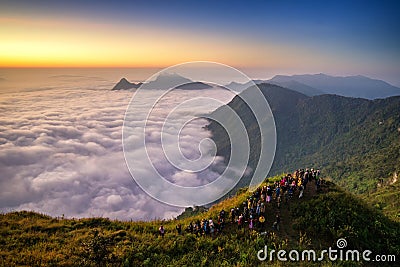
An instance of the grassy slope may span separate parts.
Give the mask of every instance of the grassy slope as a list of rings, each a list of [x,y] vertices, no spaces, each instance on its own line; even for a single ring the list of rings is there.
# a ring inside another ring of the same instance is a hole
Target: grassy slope
[[[393,97],[371,101],[364,99],[350,98],[332,95],[324,95],[312,97],[307,97],[298,93],[278,86],[267,84],[262,84],[258,86],[270,104],[275,120],[277,132],[277,149],[271,173],[275,174],[287,169],[295,169],[305,166],[319,166],[337,182],[353,192],[360,193],[370,192],[376,189],[377,182],[381,179],[387,179],[400,170],[400,97]],[[257,123],[249,108],[239,97],[235,97],[228,105],[234,109],[244,123],[249,133],[249,138],[251,146],[249,165],[254,168],[258,162],[259,152],[260,134]],[[229,160],[230,147],[229,140],[226,134],[218,124],[211,122],[208,127],[213,133],[213,138],[216,142],[219,154]],[[213,115],[225,114],[224,110],[220,108]],[[256,88],[249,88],[241,94],[248,94]],[[226,123],[230,124],[228,116]]]
[[[196,237],[191,234],[177,235],[174,229],[178,222],[185,226],[191,221],[211,217],[215,219],[221,209],[228,211],[231,207],[238,206],[250,195],[244,190],[239,191],[237,195],[213,206],[205,213],[177,221],[163,221],[167,231],[164,238],[158,237],[157,230],[161,221],[143,222],[128,222],[112,221],[102,218],[80,219],[58,219],[31,212],[17,212],[0,215],[1,246],[0,265],[5,266],[24,265],[28,266],[51,265],[79,265],[94,266],[98,265],[119,266],[185,266],[247,266],[260,264],[255,254],[266,245],[270,248],[282,248],[291,249],[312,247],[318,249],[331,245],[338,237],[346,237],[351,245],[358,248],[374,248],[374,252],[398,253],[400,246],[397,237],[400,229],[399,224],[389,220],[377,209],[370,206],[356,197],[345,192],[329,182],[323,189],[322,193],[316,193],[313,186],[308,186],[303,200],[294,198],[290,204],[281,206],[281,228],[279,232],[273,232],[270,226],[277,207],[270,203],[267,208],[267,223],[270,233],[266,235],[247,231],[239,231],[235,225],[228,224],[224,233],[216,237]],[[267,180],[271,182],[280,177],[274,177]],[[273,262],[277,266],[283,266],[278,262]],[[330,266],[329,261],[323,265]],[[309,266],[309,262],[302,265]]]
[[[365,201],[370,203],[376,208],[380,210],[387,216],[393,220],[400,222],[400,182],[398,181],[392,183],[390,180],[389,183],[384,183],[374,192],[364,195],[363,198]]]
[[[294,169],[304,166],[320,166],[338,185],[359,195],[363,200],[376,208],[393,220],[400,221],[400,187],[399,182],[392,185],[387,185],[388,181],[394,174],[400,170],[400,97],[393,97],[371,101],[363,99],[348,98],[334,95],[323,95],[310,98],[293,91],[263,83],[259,87],[271,106],[275,119],[277,130],[277,149],[271,173],[278,173],[285,169]],[[235,109],[244,122],[249,132],[251,145],[250,166],[254,167],[259,156],[258,145],[260,135],[250,111],[237,96],[229,105]],[[218,153],[226,157],[230,147],[229,140],[218,125],[211,123],[209,127],[213,132],[218,148]],[[384,180],[385,186],[377,187],[378,181]]]

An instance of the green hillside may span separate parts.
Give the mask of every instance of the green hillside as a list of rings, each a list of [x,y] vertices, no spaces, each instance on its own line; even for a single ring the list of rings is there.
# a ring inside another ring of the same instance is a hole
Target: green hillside
[[[331,182],[326,182],[318,192],[311,182],[306,188],[303,198],[299,199],[297,191],[287,203],[283,200],[279,208],[275,200],[266,204],[266,221],[264,226],[256,226],[254,230],[250,230],[246,221],[242,229],[238,229],[237,223],[231,223],[228,215],[222,232],[206,235],[196,235],[188,232],[178,235],[175,227],[180,224],[184,227],[197,220],[212,218],[215,222],[221,210],[228,211],[233,207],[243,208],[243,204],[252,194],[245,189],[240,190],[237,195],[211,207],[208,211],[203,211],[191,216],[178,220],[143,222],[130,222],[112,221],[106,218],[72,219],[52,218],[48,216],[31,212],[14,212],[0,215],[1,234],[0,266],[255,266],[259,265],[278,266],[332,266],[332,262],[326,259],[322,262],[286,262],[272,261],[260,262],[257,258],[257,252],[266,245],[270,249],[315,249],[319,251],[330,246],[334,246],[337,238],[346,238],[349,248],[358,249],[371,249],[375,255],[380,253],[399,256],[400,246],[398,237],[400,233],[400,224],[386,218],[378,208],[369,205],[355,196],[345,192]],[[347,262],[341,261],[336,266],[377,266],[366,263]],[[271,228],[278,212],[281,218],[279,230]],[[281,176],[266,179],[263,185],[273,185]],[[158,228],[162,223],[166,230],[165,237],[158,236]]]
[[[258,86],[269,103],[275,118],[277,133],[277,148],[274,162],[270,173],[274,175],[288,169],[295,169],[305,166],[320,166],[336,183],[353,192],[360,193],[373,192],[380,181],[392,177],[395,172],[400,172],[400,97],[392,97],[384,99],[370,100],[344,97],[333,95],[324,95],[308,97],[297,92],[274,85],[268,84],[262,84]],[[253,169],[256,165],[259,155],[260,131],[253,115],[250,110],[240,97],[236,97],[228,104],[240,116],[248,131],[250,139],[251,149],[249,164]],[[212,122],[208,127],[213,133],[213,138],[217,144],[218,154],[229,160],[230,146],[229,140],[225,132],[219,124]],[[251,87],[241,94],[249,94],[258,88]],[[223,110],[219,109],[215,114]]]
[[[393,176],[393,178],[388,180],[381,184],[379,184],[377,190],[373,192],[365,194],[362,196],[364,200],[370,203],[376,208],[382,211],[386,215],[393,220],[400,222],[400,184],[398,180],[397,174]]]

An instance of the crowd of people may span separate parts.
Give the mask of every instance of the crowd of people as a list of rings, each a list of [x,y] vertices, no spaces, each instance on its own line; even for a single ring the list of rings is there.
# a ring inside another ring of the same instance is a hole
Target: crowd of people
[[[231,208],[230,211],[221,210],[216,219],[210,218],[191,222],[184,231],[197,235],[195,236],[209,235],[213,236],[223,232],[227,223],[237,226],[238,229],[247,229],[263,232],[267,230],[270,225],[273,230],[279,231],[281,221],[280,214],[281,205],[285,205],[289,206],[290,200],[294,197],[303,198],[306,187],[314,185],[317,192],[320,190],[320,186],[324,182],[321,178],[321,173],[319,169],[306,169],[298,169],[292,174],[288,174],[282,177],[281,180],[258,188],[240,206]],[[165,229],[162,224],[159,229],[159,234],[164,237]],[[182,234],[182,226],[178,223],[176,230],[178,234]],[[275,207],[273,212],[267,210],[268,205]]]

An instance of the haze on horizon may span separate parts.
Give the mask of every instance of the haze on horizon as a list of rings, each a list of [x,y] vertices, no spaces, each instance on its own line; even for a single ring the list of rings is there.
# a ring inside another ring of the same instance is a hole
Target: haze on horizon
[[[390,1],[315,2],[311,1],[301,2],[272,1],[247,3],[202,1],[192,3],[153,1],[139,2],[125,1],[114,3],[107,1],[70,1],[63,3],[56,1],[5,1],[0,4],[0,67],[164,67],[188,61],[215,61],[236,67],[255,78],[267,78],[274,74],[326,73],[334,75],[363,75],[388,81],[395,85],[400,85],[400,44],[398,2]]]

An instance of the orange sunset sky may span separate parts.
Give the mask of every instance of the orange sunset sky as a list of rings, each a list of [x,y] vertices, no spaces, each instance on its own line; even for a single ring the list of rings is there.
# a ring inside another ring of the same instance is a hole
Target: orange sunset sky
[[[241,68],[275,71],[282,73],[299,73],[362,74],[384,79],[400,84],[400,55],[399,51],[400,43],[398,31],[399,20],[394,11],[397,5],[372,3],[368,7],[363,2],[344,5],[316,4],[311,2],[284,4],[278,4],[273,1],[246,3],[227,2],[213,3],[208,1],[189,5],[176,1],[160,2],[154,1],[147,2],[123,1],[116,4],[100,1],[70,1],[66,3],[42,1],[5,1],[0,4],[0,67],[163,67],[183,62],[196,60],[215,61]]]

